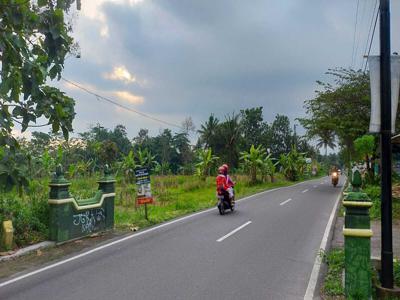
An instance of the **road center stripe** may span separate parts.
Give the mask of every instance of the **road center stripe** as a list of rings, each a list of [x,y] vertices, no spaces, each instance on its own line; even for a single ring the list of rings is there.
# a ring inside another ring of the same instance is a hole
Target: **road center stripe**
[[[252,223],[253,222],[249,221],[245,223],[232,231],[224,236],[217,240],[217,242],[221,242],[225,239],[234,234],[248,225]]]
[[[308,189],[306,189],[301,192],[304,193],[308,192]]]
[[[280,202],[280,206],[281,206],[291,201],[293,199],[290,198],[286,200],[281,203]]]

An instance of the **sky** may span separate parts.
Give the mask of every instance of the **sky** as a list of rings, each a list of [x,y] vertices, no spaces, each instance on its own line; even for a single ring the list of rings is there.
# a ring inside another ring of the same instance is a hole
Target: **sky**
[[[316,80],[328,80],[324,73],[331,67],[352,67],[357,69],[363,67],[363,56],[367,43],[368,30],[372,19],[375,0],[283,0],[279,1],[261,0],[244,1],[228,0],[82,0],[81,11],[73,10],[69,16],[73,23],[73,36],[79,45],[80,59],[71,55],[66,62],[63,76],[96,93],[153,117],[179,126],[185,118],[191,117],[198,129],[212,113],[221,120],[227,115],[245,108],[263,106],[264,120],[272,122],[276,114],[286,114],[292,121],[305,115],[303,101],[312,98],[317,87]],[[87,93],[64,81],[53,83],[76,100],[76,115],[73,125],[75,133],[87,130],[89,126],[98,123],[107,128],[113,128],[118,124],[125,124],[130,138],[137,135],[140,128],[148,128],[151,135],[155,135],[166,127],[177,133],[179,128],[149,119],[110,104]],[[400,4],[392,0],[392,51],[400,51],[400,38],[396,38],[400,24]],[[377,54],[379,26],[378,25],[371,54]]]

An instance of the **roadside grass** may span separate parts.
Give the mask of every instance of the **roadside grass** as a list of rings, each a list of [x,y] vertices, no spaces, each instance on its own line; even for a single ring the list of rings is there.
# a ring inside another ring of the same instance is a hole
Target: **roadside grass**
[[[191,213],[209,208],[216,205],[215,186],[215,177],[209,177],[203,180],[196,176],[172,175],[168,176],[152,176],[152,190],[156,202],[152,205],[148,205],[148,220],[146,220],[143,206],[138,207],[135,202],[136,196],[136,184],[123,182],[122,178],[117,178],[116,187],[115,210],[115,229],[120,230],[135,230],[163,222]],[[29,188],[20,195],[15,190],[0,194],[0,225],[3,220],[13,219],[15,248],[18,248],[48,239],[49,213],[48,201],[49,191],[49,179],[39,179],[31,182]],[[237,183],[235,187],[236,200],[266,190],[291,185],[297,183],[288,181],[280,174],[276,174],[274,182],[259,182],[251,185],[247,175],[238,175],[232,177]],[[95,175],[90,177],[82,177],[71,180],[71,185],[69,189],[71,195],[79,199],[89,198],[93,196],[98,188],[97,181],[99,177]],[[307,178],[303,178],[299,181],[303,181]]]
[[[321,253],[323,261],[327,264],[327,268],[328,268],[322,288],[323,299],[344,299],[344,289],[342,283],[342,274],[344,266],[344,249],[335,248],[325,253]]]
[[[132,205],[127,206],[122,204],[121,199],[116,199],[115,216],[115,227],[122,230],[129,229],[134,230],[163,222],[191,213],[209,208],[216,205],[215,186],[214,177],[209,177],[204,181],[195,176],[167,176],[152,178],[152,187],[155,198],[155,204],[148,206],[148,220],[145,219],[144,206],[136,207]],[[260,182],[251,186],[247,177],[239,175],[233,178],[237,182],[235,189],[236,199],[274,188],[286,186],[296,183],[285,180],[282,176],[278,176],[273,183],[269,182]]]
[[[368,194],[368,195],[371,200],[373,205],[370,209],[370,214],[371,220],[379,220],[381,217],[381,202],[380,198],[381,190],[380,186],[374,185],[368,185],[363,191]],[[392,216],[393,220],[399,220],[400,218],[400,198],[393,195],[392,200]]]

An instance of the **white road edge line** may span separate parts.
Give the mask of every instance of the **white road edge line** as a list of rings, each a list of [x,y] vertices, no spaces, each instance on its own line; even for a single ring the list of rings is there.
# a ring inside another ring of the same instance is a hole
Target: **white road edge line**
[[[281,206],[293,200],[290,198],[286,200],[281,203],[280,202],[280,206]]]
[[[185,216],[156,226],[127,236],[109,243],[100,246],[83,253],[55,263],[47,266],[14,278],[0,283],[0,288],[11,284],[21,280],[35,275],[41,273],[45,271],[59,266],[86,256],[104,249],[123,242],[156,230],[165,227],[194,217],[199,215],[207,213],[215,209],[215,207]],[[265,194],[270,193],[277,190],[291,188],[305,183],[309,181],[319,180],[322,178],[318,178],[305,181],[292,185],[284,187],[275,188],[270,190],[265,191],[245,197],[236,201],[237,202],[245,201],[258,196]]]
[[[304,193],[308,192],[308,189],[306,189],[301,192]]]
[[[310,300],[314,299],[314,295],[318,282],[318,278],[320,271],[322,262],[322,258],[320,254],[321,251],[327,251],[328,241],[332,225],[336,215],[337,210],[342,194],[343,189],[345,185],[344,183],[337,198],[329,219],[320,245],[319,250],[315,259],[313,267],[305,295],[304,296],[304,300]]]
[[[215,241],[220,242],[221,242],[227,238],[234,234],[245,227],[252,223],[252,221],[249,221],[247,222],[230,232],[217,240]]]

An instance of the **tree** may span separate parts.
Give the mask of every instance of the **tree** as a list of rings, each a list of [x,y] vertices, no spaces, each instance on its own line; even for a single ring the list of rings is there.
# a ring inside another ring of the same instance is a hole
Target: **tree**
[[[39,118],[47,120],[47,124],[51,125],[53,133],[61,130],[66,138],[72,129],[72,122],[75,114],[74,109],[74,100],[55,87],[49,86],[47,82],[54,79],[60,79],[66,55],[72,51],[74,44],[70,35],[71,27],[64,19],[64,12],[68,10],[73,1],[67,0],[50,1],[0,0],[0,65],[1,70],[0,93],[0,145],[3,154],[12,159],[18,146],[18,142],[11,133],[16,124],[20,124],[23,131],[36,123]]]
[[[204,148],[209,148],[207,147],[213,146],[213,142],[217,137],[217,132],[219,124],[219,119],[215,118],[213,114],[211,114],[208,120],[204,125],[201,125],[201,129],[197,131],[200,135],[199,139],[204,146]]]
[[[246,151],[242,152],[241,153],[241,157],[239,158],[243,161],[245,168],[249,171],[251,183],[256,183],[257,181],[257,171],[262,168],[264,163],[265,149],[260,145],[256,147],[252,145],[247,153]]]
[[[128,154],[131,149],[132,146],[130,141],[127,136],[126,126],[119,124],[113,129],[115,130],[109,132],[110,140],[114,142],[117,146],[121,154],[126,155]]]
[[[223,148],[219,148],[220,151],[216,152],[223,160],[233,167],[237,167],[239,161],[241,138],[241,130],[240,115],[232,113],[232,114],[227,116],[225,120],[219,127],[217,135],[220,142],[223,146]]]
[[[292,131],[290,127],[290,122],[288,117],[284,115],[280,115],[278,114],[270,127],[270,131],[271,141],[270,145],[271,151],[278,158],[281,154],[289,152],[292,146],[293,137],[292,136]]]
[[[261,143],[261,139],[263,131],[263,120],[262,107],[253,108],[241,110],[241,123],[243,138],[244,148],[249,149],[253,145],[257,146]]]
[[[196,127],[195,126],[192,117],[188,116],[190,117],[185,118],[185,119],[182,123],[183,134],[184,133],[186,133],[188,135],[191,133],[195,132]]]
[[[34,2],[22,0],[13,1],[1,0],[0,4],[1,8],[0,13],[1,24],[0,33],[0,59],[1,63],[0,102],[1,119],[0,146],[16,147],[16,141],[11,136],[11,130],[18,122],[22,127],[23,132],[40,117],[47,119],[54,132],[61,130],[67,138],[72,128],[72,121],[74,117],[74,101],[58,89],[45,84],[49,80],[60,79],[66,55],[72,50],[73,40],[69,33],[71,27],[64,21],[64,11],[68,10],[73,1],[57,1],[56,6],[51,0]]]
[[[360,158],[364,159],[366,164],[368,173],[371,179],[375,178],[374,177],[374,172],[372,168],[371,167],[371,158],[374,158],[375,156],[376,147],[375,138],[373,135],[364,135],[354,140],[354,145],[356,153]]]
[[[315,132],[313,137],[317,137],[317,145],[316,143],[317,148],[319,148],[324,147],[325,151],[325,157],[327,157],[327,148],[335,149],[335,145],[334,141],[335,137],[334,131],[328,128],[324,128],[323,126],[319,128],[318,132]]]
[[[143,148],[147,148],[150,138],[148,135],[148,129],[140,129],[137,136],[134,139],[133,137],[133,142],[136,147]]]
[[[310,136],[317,136],[324,131],[331,132],[337,137],[337,141],[343,149],[342,153],[346,155],[345,160],[348,165],[354,153],[354,140],[368,132],[370,113],[370,85],[368,73],[361,71],[357,71],[340,68],[331,70],[326,73],[333,79],[333,84],[317,81],[320,87],[316,92],[315,98],[306,101],[304,106],[308,117],[299,120],[302,125],[308,132]],[[400,122],[397,122],[398,127]]]
[[[182,170],[184,174],[193,174],[193,162],[194,156],[192,151],[191,148],[190,142],[188,137],[188,133],[184,132],[180,133],[176,133],[173,137],[172,144],[175,149],[176,149],[177,155],[176,157],[177,159],[176,163],[180,166],[181,172]]]
[[[99,153],[100,159],[103,165],[107,164],[110,166],[115,162],[118,155],[118,148],[116,144],[112,141],[108,140],[101,142],[101,147]]]

